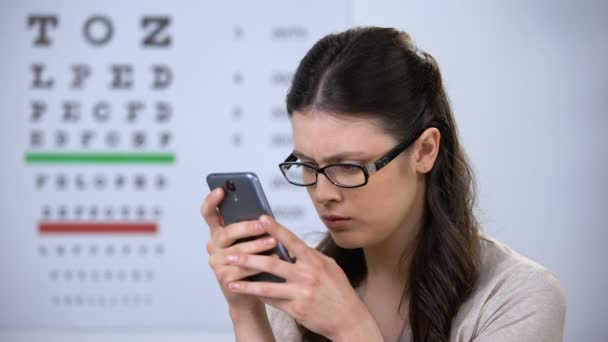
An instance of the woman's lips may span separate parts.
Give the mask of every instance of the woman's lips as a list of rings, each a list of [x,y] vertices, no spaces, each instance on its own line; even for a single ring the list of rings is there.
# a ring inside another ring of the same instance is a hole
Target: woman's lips
[[[350,223],[351,222],[351,218],[337,215],[322,215],[321,217],[326,226],[330,229],[334,230],[343,229],[347,227]]]

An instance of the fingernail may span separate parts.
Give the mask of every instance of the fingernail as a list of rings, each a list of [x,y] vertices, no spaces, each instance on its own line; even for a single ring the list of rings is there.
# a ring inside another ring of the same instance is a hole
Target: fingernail
[[[271,220],[270,219],[267,215],[264,215],[260,217],[260,221],[265,225],[269,225],[271,224]]]
[[[276,240],[272,237],[268,237],[270,238],[265,238],[264,240],[264,244],[268,245],[272,245],[275,241]]]
[[[231,282],[230,284],[229,282],[229,287],[232,289],[238,289],[240,288],[240,284],[235,282]]]
[[[228,262],[232,263],[236,263],[238,260],[238,256],[234,255],[230,255],[227,257],[228,261]]]
[[[219,196],[221,192],[221,188],[217,188],[213,190],[213,194],[211,194],[215,197]]]

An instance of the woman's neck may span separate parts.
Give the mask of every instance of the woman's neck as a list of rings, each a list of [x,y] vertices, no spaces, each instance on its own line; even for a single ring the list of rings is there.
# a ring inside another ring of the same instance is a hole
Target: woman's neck
[[[407,285],[410,267],[415,246],[415,238],[402,237],[398,238],[389,238],[381,244],[363,249],[367,271],[366,277],[364,283],[379,285],[384,288],[383,284],[398,287],[402,289]]]
[[[361,298],[376,321],[385,339],[394,341],[404,333],[404,329],[409,325],[409,298],[406,291],[409,283],[409,271],[411,263],[414,241],[404,244],[404,239],[388,239],[384,244],[364,249],[364,253],[367,267],[367,274],[357,290]]]
[[[393,235],[380,244],[363,248],[367,269],[367,273],[357,291],[370,312],[377,321],[385,339],[396,340],[395,336],[401,336],[405,327],[409,325],[409,297],[405,291],[409,285],[409,273],[418,233],[420,229],[419,225],[410,225],[397,230]]]
[[[375,245],[363,247],[368,277],[392,278],[405,279],[409,273],[410,266],[416,246],[422,223],[422,209],[416,208],[410,217],[386,239]]]
[[[418,238],[423,223],[424,203],[424,195],[417,195],[416,203],[411,209],[409,214],[395,231],[388,237],[379,243],[369,246],[363,248],[367,270],[367,274],[363,285],[372,285],[371,288],[384,288],[389,287],[403,289],[408,285],[410,269]]]

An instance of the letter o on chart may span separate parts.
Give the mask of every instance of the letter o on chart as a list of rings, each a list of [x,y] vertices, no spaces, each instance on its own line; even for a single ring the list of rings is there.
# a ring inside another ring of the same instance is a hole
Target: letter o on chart
[[[83,27],[83,34],[86,40],[91,44],[96,46],[100,46],[105,44],[111,40],[114,31],[112,22],[107,17],[99,15],[91,17],[87,19]]]

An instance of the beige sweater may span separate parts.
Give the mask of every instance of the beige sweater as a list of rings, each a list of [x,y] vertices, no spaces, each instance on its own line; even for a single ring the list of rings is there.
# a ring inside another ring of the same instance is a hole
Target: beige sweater
[[[482,242],[482,265],[478,285],[468,300],[463,303],[453,321],[450,341],[501,342],[547,342],[562,341],[566,306],[564,293],[555,275],[545,268],[521,255],[494,239],[484,235]],[[301,338],[293,319],[284,312],[267,305],[266,309],[277,342],[300,342]],[[398,341],[411,341],[411,331],[406,330]]]

